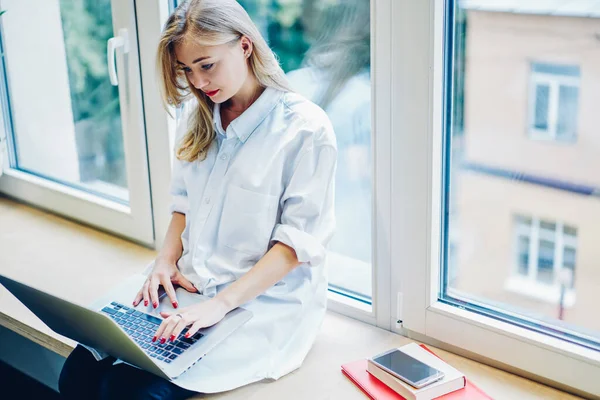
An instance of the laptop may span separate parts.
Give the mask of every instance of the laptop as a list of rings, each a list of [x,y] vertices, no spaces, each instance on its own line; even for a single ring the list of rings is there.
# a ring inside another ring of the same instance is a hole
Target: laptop
[[[252,314],[249,310],[238,308],[230,312],[217,324],[200,330],[190,338],[183,337],[187,329],[173,342],[168,341],[164,344],[151,341],[157,328],[163,320],[158,313],[163,310],[173,312],[168,296],[163,295],[156,310],[144,306],[132,307],[131,303],[145,278],[140,275],[125,282],[89,307],[82,306],[65,300],[4,276],[0,274],[0,283],[5,287],[50,328],[57,333],[98,351],[102,352],[168,380],[174,380],[201,359],[211,350],[251,318]],[[179,287],[176,291],[179,305],[183,307],[210,299],[205,296],[190,293]]]

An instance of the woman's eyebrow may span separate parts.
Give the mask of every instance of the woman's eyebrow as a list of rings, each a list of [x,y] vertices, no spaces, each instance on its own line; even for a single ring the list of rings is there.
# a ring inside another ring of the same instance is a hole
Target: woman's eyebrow
[[[208,56],[204,56],[196,59],[191,63],[194,64],[195,64],[206,59],[211,58]],[[185,64],[178,60],[177,59],[177,63],[185,66]]]

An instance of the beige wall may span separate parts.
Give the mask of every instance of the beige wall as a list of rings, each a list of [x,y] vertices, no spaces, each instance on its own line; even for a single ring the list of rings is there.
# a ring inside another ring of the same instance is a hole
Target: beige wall
[[[520,214],[561,222],[577,227],[578,246],[576,262],[575,287],[576,303],[564,312],[565,321],[600,332],[600,319],[598,310],[600,289],[600,199],[583,196],[561,191],[471,172],[463,172],[458,175],[457,214],[460,230],[456,256],[457,278],[453,287],[478,297],[513,305],[553,318],[558,316],[558,305],[535,299],[525,294],[520,295],[504,289],[506,282],[516,268],[516,257],[514,245],[514,216]]]
[[[486,12],[469,12],[467,30],[465,92],[465,109],[466,159],[491,166],[531,173],[584,184],[600,186],[600,41],[597,37],[600,33],[600,19],[544,16]],[[563,144],[549,141],[538,141],[528,138],[528,114],[530,61],[579,65],[581,71],[577,142],[573,144]]]
[[[600,187],[600,39],[600,19],[540,16],[501,13],[469,12],[466,50],[464,160],[488,166],[581,184]],[[576,227],[578,242],[575,285],[576,301],[564,314],[567,323],[600,332],[600,319],[598,311],[600,288],[600,197],[587,196],[527,183],[461,170],[455,165],[453,186],[455,203],[452,208],[451,227],[457,246],[456,262],[457,278],[451,287],[490,301],[508,304],[551,318],[558,317],[558,305],[523,294],[517,294],[506,290],[505,285],[516,268],[514,219],[517,214],[564,223]],[[577,142],[570,145],[528,138],[528,107],[530,61],[580,65],[581,71]]]

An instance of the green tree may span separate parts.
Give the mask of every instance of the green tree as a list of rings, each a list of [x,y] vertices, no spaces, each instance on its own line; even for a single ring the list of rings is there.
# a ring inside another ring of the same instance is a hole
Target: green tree
[[[108,77],[106,51],[106,44],[108,39],[113,36],[112,19],[110,0],[61,0],[61,15],[67,60],[74,117],[75,121],[93,116],[103,119],[107,114],[118,114],[118,90],[110,84]]]
[[[80,176],[82,181],[100,180],[125,187],[126,182],[122,133],[120,119],[120,108],[118,87],[111,86],[108,75],[106,47],[108,39],[114,35],[110,0],[60,0],[61,16],[70,85],[70,91],[78,151]]]

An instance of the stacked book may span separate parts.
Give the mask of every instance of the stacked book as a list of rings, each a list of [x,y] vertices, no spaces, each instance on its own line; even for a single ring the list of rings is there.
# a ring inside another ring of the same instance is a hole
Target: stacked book
[[[446,400],[471,399],[475,400],[492,399],[468,380],[462,373],[440,359],[425,346],[411,343],[397,349],[413,358],[444,373],[443,378],[420,388],[417,388],[398,378],[384,369],[372,359],[364,359],[342,365],[342,372],[349,378],[371,398],[375,400],[401,399],[414,400],[427,400],[439,398]]]

